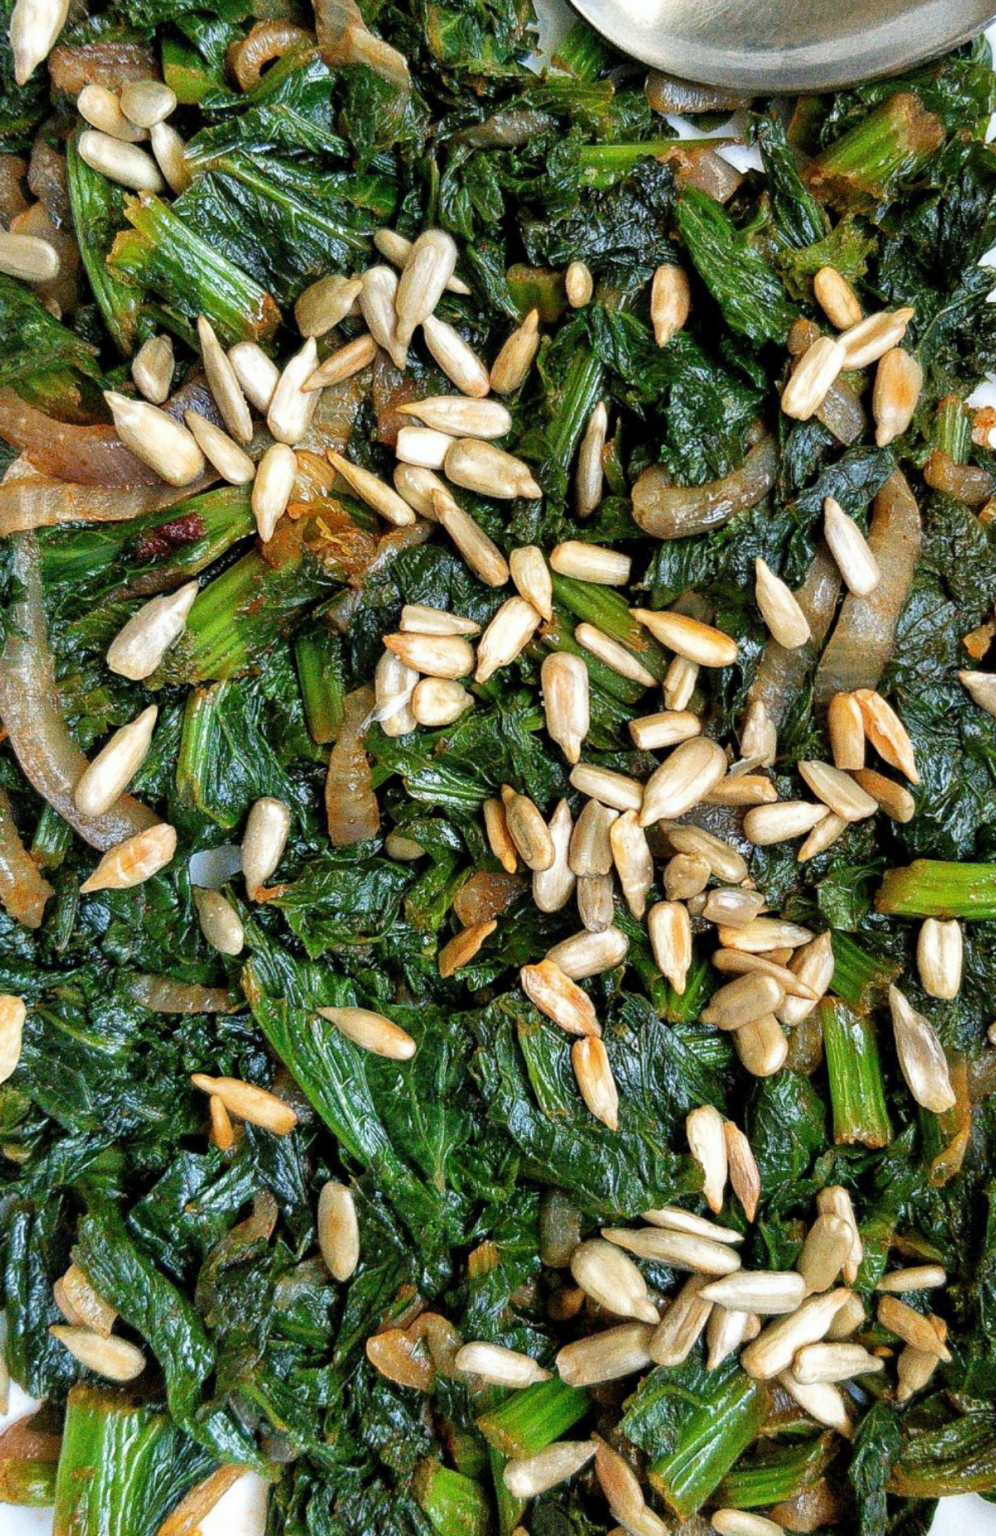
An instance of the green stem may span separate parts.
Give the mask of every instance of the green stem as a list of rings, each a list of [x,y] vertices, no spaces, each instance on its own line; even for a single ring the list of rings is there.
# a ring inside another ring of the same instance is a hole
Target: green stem
[[[838,1443],[828,1434],[796,1444],[778,1445],[761,1449],[749,1463],[737,1465],[723,1480],[715,1492],[716,1502],[724,1507],[751,1509],[766,1507],[792,1498],[816,1482],[836,1453]]]
[[[893,1135],[887,1111],[875,1026],[870,1016],[855,1013],[843,1002],[826,999],[819,1006],[834,1121],[834,1139],[837,1144],[860,1143],[876,1149],[888,1144]]]
[[[486,1536],[490,1526],[491,1508],[487,1496],[479,1483],[428,1458],[418,1464],[412,1482],[412,1492],[417,1502],[441,1536]]]
[[[622,704],[633,705],[646,693],[646,689],[640,684],[622,676],[590,653],[574,639],[574,625],[572,619],[563,617],[560,613],[555,613],[554,619],[544,627],[541,633],[541,642],[551,650],[561,650],[584,659],[588,668],[590,681]]]
[[[917,175],[930,161],[944,142],[944,128],[939,118],[927,111],[912,92],[898,92],[885,100],[809,165],[806,178],[817,195],[847,209],[869,212],[875,204],[890,198],[900,184]]]
[[[898,963],[879,959],[868,954],[847,934],[834,931],[832,938],[835,966],[830,986],[830,992],[855,1008],[862,1010],[869,1006],[872,993],[884,990],[900,971]]]
[[[996,864],[957,863],[937,860],[917,860],[912,865],[886,872],[876,898],[876,909],[885,914],[918,917],[989,919],[996,917]]]
[[[962,399],[956,395],[947,395],[938,404],[934,428],[934,438],[938,450],[944,453],[956,464],[962,465],[968,462],[972,449],[971,430],[971,416]]]
[[[593,411],[600,400],[603,380],[603,370],[601,360],[591,351],[579,350],[570,364],[555,417],[546,434],[547,450],[546,466],[555,468],[565,479]]]
[[[721,1480],[760,1431],[770,1411],[771,1401],[767,1388],[738,1370],[708,1394],[682,1426],[677,1447],[673,1453],[654,1462],[650,1470],[650,1481],[679,1518],[686,1519],[700,1509]]]
[[[508,1397],[499,1407],[484,1414],[476,1420],[478,1427],[492,1446],[508,1458],[524,1458],[536,1454],[564,1434],[586,1414],[590,1406],[590,1398],[585,1391],[571,1387],[556,1377],[525,1388]]]
[[[345,695],[345,679],[341,640],[325,628],[300,634],[295,641],[295,658],[305,714],[310,734],[316,743],[325,744],[335,741],[343,720]]]
[[[47,803],[39,816],[31,846],[31,857],[44,869],[59,868],[73,844],[73,828]]]
[[[607,587],[577,579],[554,574],[552,578],[555,601],[581,621],[590,623],[632,651],[640,662],[659,680],[663,679],[670,660],[661,647],[631,613],[625,599],[619,592]]]

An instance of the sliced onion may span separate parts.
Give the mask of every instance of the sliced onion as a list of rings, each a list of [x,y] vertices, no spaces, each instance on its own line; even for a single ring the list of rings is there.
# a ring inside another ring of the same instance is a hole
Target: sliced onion
[[[744,180],[744,176],[709,145],[690,145],[677,141],[674,147],[658,158],[675,167],[675,177],[679,190],[692,187],[702,191],[719,203],[725,203],[732,197]]]
[[[78,46],[58,44],[49,55],[47,63],[53,90],[65,93],[75,99],[86,84],[95,84],[116,92],[128,81],[158,77],[159,72],[155,58],[151,51],[137,44],[108,38]]]
[[[332,68],[363,63],[400,89],[409,90],[411,83],[407,62],[402,54],[369,32],[355,0],[314,0],[317,36],[322,57]]]
[[[67,178],[67,166],[65,154],[57,150],[43,137],[39,136],[35,140],[32,147],[28,171],[28,184],[32,193],[44,207],[57,226],[71,228],[72,217]]]
[[[940,450],[934,450],[930,455],[923,469],[924,480],[931,488],[971,507],[980,506],[990,500],[996,492],[996,481],[988,471],[971,465],[958,464],[947,454]]]
[[[138,973],[129,980],[127,987],[130,996],[141,1006],[152,1012],[168,1014],[224,1013],[237,1011],[241,1003],[224,987],[210,987],[146,973]]]
[[[226,58],[227,67],[234,76],[241,90],[248,91],[258,84],[264,67],[290,50],[302,45],[315,42],[315,34],[289,21],[271,19],[257,22],[247,35],[229,48]]]
[[[646,100],[651,109],[664,115],[671,114],[683,115],[724,111],[732,112],[749,104],[750,96],[727,87],[702,85],[652,69],[648,74],[645,87]]]
[[[372,772],[364,747],[364,739],[368,719],[374,707],[374,690],[368,686],[356,690],[347,696],[343,721],[330,757],[325,792],[329,838],[335,847],[350,846],[375,836],[380,827],[380,813],[373,787]]]
[[[126,793],[101,817],[85,817],[75,806],[72,792],[88,763],[68,730],[62,713],[43,603],[36,542],[32,533],[15,537],[12,571],[20,590],[9,608],[6,644],[0,662],[0,715],[19,765],[32,786],[90,845],[103,850],[158,823],[159,818],[147,807]]]
[[[33,930],[39,927],[43,917],[45,904],[54,891],[25,848],[15,824],[9,799],[5,791],[0,786],[0,900],[9,916]]]
[[[223,1465],[193,1487],[160,1526],[155,1536],[195,1536],[202,1522],[228,1490],[245,1475],[246,1468],[236,1465]]]
[[[39,528],[75,522],[95,524],[126,521],[147,514],[166,510],[176,503],[209,487],[217,477],[209,474],[181,490],[161,482],[154,485],[106,488],[77,485],[50,478],[33,471],[21,478],[7,478],[0,488],[0,537]]]
[[[815,662],[835,612],[841,584],[839,571],[827,548],[821,544],[812,562],[804,582],[794,594],[810,625],[811,639],[803,646],[789,651],[772,638],[768,640],[749,694],[749,703],[763,703],[770,719],[776,727],[781,724],[802,687],[808,672]]]
[[[749,452],[740,468],[719,479],[697,487],[674,486],[662,465],[651,466],[641,474],[633,488],[633,516],[638,525],[649,534],[663,540],[685,538],[720,527],[736,514],[759,503],[773,488],[777,471],[777,452],[774,439],[766,434]]]
[[[825,704],[837,692],[864,688],[875,689],[892,655],[897,624],[915,575],[922,541],[922,525],[917,503],[904,476],[898,471],[889,478],[876,497],[867,541],[878,563],[882,580],[867,598],[849,594],[843,603],[835,630],[820,660],[815,679],[815,701]]]
[[[15,217],[26,209],[28,205],[24,195],[23,182],[27,169],[27,162],[19,156],[4,153],[0,158],[0,221],[6,229]]]
[[[0,388],[0,437],[21,452],[42,472],[75,483],[104,486],[128,486],[162,483],[155,471],[140,461],[123,443],[112,426],[102,424],[82,426],[59,422],[24,402],[11,388]]]

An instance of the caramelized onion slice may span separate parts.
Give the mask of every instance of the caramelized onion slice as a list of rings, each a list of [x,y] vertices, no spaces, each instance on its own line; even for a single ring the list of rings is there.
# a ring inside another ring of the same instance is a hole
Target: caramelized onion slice
[[[380,814],[372,780],[372,771],[363,745],[368,718],[374,707],[373,689],[368,686],[356,690],[347,696],[343,721],[330,757],[325,793],[329,837],[334,847],[350,846],[375,836],[379,830]]]
[[[147,514],[165,510],[179,502],[208,488],[218,476],[209,473],[191,485],[178,489],[163,482],[129,487],[94,487],[68,483],[32,471],[22,476],[8,477],[0,487],[0,538],[33,529],[75,522],[94,524],[127,521]]]
[[[246,36],[231,45],[226,56],[226,65],[243,91],[249,91],[258,85],[263,69],[269,64],[293,48],[315,42],[314,34],[288,20],[268,19],[257,22]]]
[[[25,848],[15,824],[9,799],[5,791],[0,786],[0,901],[10,917],[35,930],[42,921],[45,904],[54,891]]]
[[[111,425],[80,426],[57,421],[24,402],[11,388],[0,388],[0,437],[25,455],[43,473],[76,483],[103,486],[130,486],[162,483],[155,471],[140,461],[123,443]]]
[[[840,573],[826,546],[820,545],[803,584],[794,594],[809,623],[811,638],[804,646],[788,650],[771,637],[768,641],[749,693],[749,703],[763,703],[770,719],[776,727],[781,724],[802,688],[807,674],[814,664],[832,621],[841,587]]]
[[[168,1014],[224,1013],[236,1011],[241,1004],[226,988],[206,986],[148,973],[137,973],[127,982],[127,990],[130,996],[143,1007],[152,1012]]]
[[[633,488],[633,516],[638,525],[646,532],[662,540],[685,538],[720,527],[736,514],[759,503],[773,488],[777,471],[777,452],[774,439],[767,434],[748,452],[742,466],[719,479],[697,487],[672,486],[662,465],[651,466],[641,474]]]

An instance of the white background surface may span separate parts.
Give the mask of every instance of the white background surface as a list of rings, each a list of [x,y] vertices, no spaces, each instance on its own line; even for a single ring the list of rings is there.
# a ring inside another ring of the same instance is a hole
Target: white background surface
[[[266,1487],[254,1474],[247,1474],[224,1497],[201,1525],[202,1536],[262,1536],[266,1512]],[[931,1536],[996,1536],[996,1507],[973,1495],[942,1500]],[[23,1509],[0,1505],[0,1536],[51,1536],[52,1520],[50,1511]],[[535,0],[546,40],[563,30],[565,17],[569,22],[571,14],[562,0]],[[11,1410],[6,1418],[0,1417],[0,1428],[29,1411],[33,1404],[14,1386],[11,1396]],[[996,390],[989,386],[982,398],[988,403],[996,403]],[[996,29],[995,25],[989,35],[996,48]]]

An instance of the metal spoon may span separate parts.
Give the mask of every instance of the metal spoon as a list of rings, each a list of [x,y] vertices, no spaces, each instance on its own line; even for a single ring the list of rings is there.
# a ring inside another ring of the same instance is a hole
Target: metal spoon
[[[616,47],[657,68],[690,80],[742,90],[745,95],[824,89],[901,70],[969,39],[993,18],[996,0],[571,0],[577,10]]]

